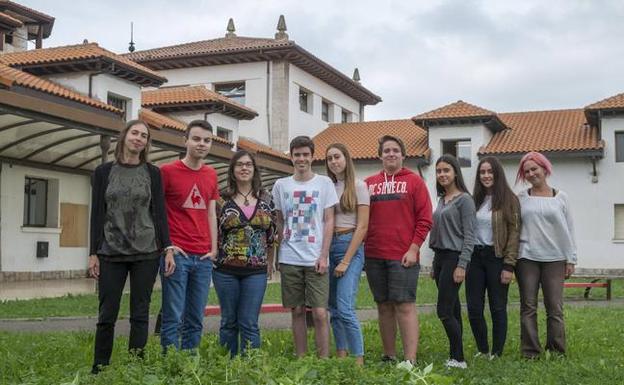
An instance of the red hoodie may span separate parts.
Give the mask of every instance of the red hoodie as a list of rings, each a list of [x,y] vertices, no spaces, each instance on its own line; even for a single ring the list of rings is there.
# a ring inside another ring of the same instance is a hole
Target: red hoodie
[[[390,260],[401,260],[413,242],[420,247],[423,243],[432,226],[432,206],[427,188],[421,177],[406,168],[403,168],[393,175],[389,175],[382,171],[365,179],[369,189],[370,199],[370,213],[367,237],[365,241],[365,254],[367,258],[372,258]]]

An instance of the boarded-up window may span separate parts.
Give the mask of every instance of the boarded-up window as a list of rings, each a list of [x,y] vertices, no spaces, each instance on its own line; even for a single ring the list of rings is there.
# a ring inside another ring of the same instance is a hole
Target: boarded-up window
[[[614,239],[620,240],[624,240],[624,204],[614,204]]]
[[[61,224],[62,230],[60,236],[60,247],[86,247],[88,240],[88,205],[84,205],[67,203],[61,203]]]

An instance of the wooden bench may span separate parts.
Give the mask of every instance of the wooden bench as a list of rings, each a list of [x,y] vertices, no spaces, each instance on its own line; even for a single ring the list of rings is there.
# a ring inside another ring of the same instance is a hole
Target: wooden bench
[[[603,277],[599,278],[593,277],[587,277],[592,278],[591,282],[564,282],[564,288],[585,288],[584,294],[584,298],[587,299],[589,298],[590,290],[593,288],[606,288],[606,299],[611,301],[612,293],[612,279]],[[582,277],[576,276],[576,278],[584,278]],[[604,281],[605,282],[599,282]]]

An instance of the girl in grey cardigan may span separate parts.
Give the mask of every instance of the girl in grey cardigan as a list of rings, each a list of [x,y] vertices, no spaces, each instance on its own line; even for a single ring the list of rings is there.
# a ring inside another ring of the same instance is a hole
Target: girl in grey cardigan
[[[474,241],[473,231],[476,212],[473,199],[467,191],[457,159],[450,155],[444,155],[436,161],[436,190],[439,197],[438,205],[433,215],[433,225],[430,235],[430,246],[435,252],[433,263],[433,277],[438,288],[437,314],[445,329],[450,344],[450,358],[446,363],[446,367],[467,368],[464,358],[462,336],[461,306],[458,293],[473,251]]]

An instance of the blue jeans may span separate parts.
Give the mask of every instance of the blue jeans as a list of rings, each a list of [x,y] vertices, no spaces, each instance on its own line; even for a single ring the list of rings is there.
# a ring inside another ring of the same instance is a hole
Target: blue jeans
[[[341,262],[352,239],[353,233],[338,235],[333,237],[330,248],[329,269],[330,285],[329,308],[331,316],[331,323],[337,350],[348,350],[352,356],[359,357],[363,356],[363,339],[359,321],[355,309],[357,295],[361,273],[364,265],[364,254],[363,245],[359,246],[344,275],[340,278],[334,277],[334,271],[337,265]]]
[[[178,349],[192,350],[198,347],[201,339],[203,324],[204,310],[206,306],[212,271],[212,261],[208,258],[200,261],[200,255],[189,254],[187,258],[177,253],[174,256],[176,267],[174,273],[168,277],[164,277],[164,258],[161,258],[162,306],[161,344],[165,349],[171,345]]]
[[[267,285],[267,273],[239,276],[215,270],[213,274],[213,281],[219,300],[221,311],[220,331],[219,336],[221,345],[229,349],[231,356],[235,356],[239,351],[243,354],[247,347],[259,348],[261,344],[260,333],[258,325],[258,320],[264,295]]]

